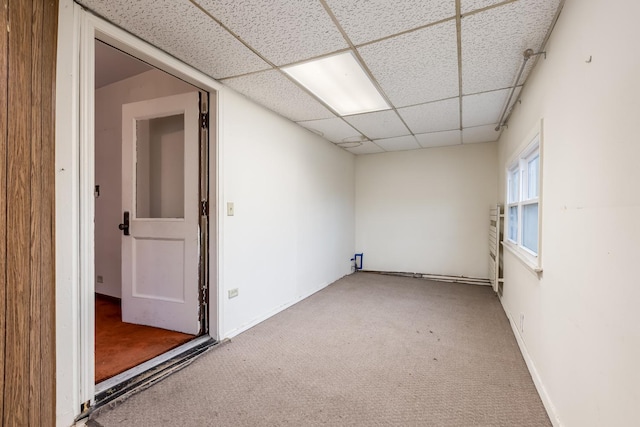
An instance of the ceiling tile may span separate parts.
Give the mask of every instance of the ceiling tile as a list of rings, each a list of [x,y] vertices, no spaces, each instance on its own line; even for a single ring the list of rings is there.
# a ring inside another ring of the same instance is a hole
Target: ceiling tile
[[[421,147],[425,148],[436,147],[448,146],[453,145],[458,145],[462,143],[461,134],[461,130],[454,130],[452,131],[437,132],[431,133],[421,134],[415,135],[416,138]]]
[[[379,139],[402,135],[408,135],[411,133],[403,123],[395,112],[391,110],[384,111],[345,117],[345,119],[356,128],[365,134],[369,139]]]
[[[198,0],[201,6],[226,25],[231,30],[268,60],[278,65],[284,65],[349,47],[326,11],[319,1],[282,0],[277,1],[267,0]]]
[[[79,0],[83,5],[119,26],[176,57],[216,79],[271,68],[266,63],[195,6],[187,0],[142,0],[138,1],[122,0],[111,0],[107,2],[99,0]]]
[[[463,96],[463,106],[462,110],[463,118],[463,127],[471,127],[492,124],[497,124],[511,90],[512,89],[506,89],[467,96]],[[521,87],[517,87],[510,102],[511,107],[520,93]]]
[[[519,1],[461,18],[463,94],[467,94],[505,88],[511,86],[523,61],[523,52],[529,48],[536,50],[540,47],[554,16],[560,0],[519,0]],[[525,73],[521,82],[527,77]]]
[[[461,13],[463,14],[468,13],[472,11],[480,9],[494,5],[504,2],[506,0],[461,0]]]
[[[374,143],[382,148],[386,151],[399,151],[417,149],[421,148],[416,141],[415,137],[410,135],[411,136],[405,136],[383,139],[374,140]]]
[[[398,112],[414,134],[435,132],[440,131],[458,129],[460,128],[460,115],[459,98],[454,98],[446,100],[398,109]]]
[[[476,143],[490,142],[497,141],[500,135],[500,132],[495,130],[496,125],[487,125],[483,126],[466,128],[462,130],[462,140],[463,144]]]
[[[448,22],[361,47],[358,50],[376,79],[393,104],[398,107],[423,103],[459,95],[456,31],[455,21]]]
[[[385,151],[374,143],[370,141],[364,141],[360,146],[352,148],[344,148],[348,151],[356,155],[365,154],[381,153]]]
[[[438,0],[371,0],[367,1],[355,0],[327,0],[328,5],[351,40],[356,45],[419,27],[451,17],[455,16],[455,2]]]
[[[333,142],[338,143],[344,142],[346,140],[353,140],[354,137],[360,137],[361,134],[340,118],[330,118],[332,119],[315,120],[311,121],[297,122],[302,126]]]
[[[302,121],[335,117],[334,114],[277,70],[269,70],[263,72],[225,80],[222,83],[249,97],[255,101],[276,112],[294,121]]]

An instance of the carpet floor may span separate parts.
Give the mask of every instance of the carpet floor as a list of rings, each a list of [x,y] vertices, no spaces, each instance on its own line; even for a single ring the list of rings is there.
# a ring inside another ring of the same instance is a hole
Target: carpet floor
[[[550,422],[527,369],[499,300],[489,287],[434,282],[418,279],[358,273],[339,280],[321,291],[206,353],[191,365],[146,390],[98,412],[88,423],[95,426],[309,426],[320,425],[343,426],[551,426]]]
[[[121,307],[118,301],[97,294],[95,304],[95,382],[98,383],[116,375],[155,357],[168,351],[194,338],[194,336],[174,331],[122,322],[122,316]]]

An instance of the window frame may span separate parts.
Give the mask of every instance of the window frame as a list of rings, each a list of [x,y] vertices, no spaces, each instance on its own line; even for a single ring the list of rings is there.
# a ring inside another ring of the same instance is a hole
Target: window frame
[[[530,269],[537,273],[542,272],[542,197],[543,167],[542,121],[531,131],[514,154],[505,165],[505,234],[503,246],[515,255]],[[537,252],[524,245],[524,207],[537,204],[538,209],[537,222]],[[538,157],[536,194],[530,195],[529,177],[530,179],[529,163]],[[512,231],[512,218],[511,211],[515,207],[515,240]]]

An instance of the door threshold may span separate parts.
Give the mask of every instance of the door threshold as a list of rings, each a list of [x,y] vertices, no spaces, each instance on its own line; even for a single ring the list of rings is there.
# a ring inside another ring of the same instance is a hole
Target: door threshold
[[[182,345],[95,385],[95,398],[94,403],[85,414],[79,417],[87,416],[99,408],[123,396],[148,387],[159,381],[174,372],[190,364],[195,358],[203,353],[208,349],[218,343],[207,334],[196,338]]]

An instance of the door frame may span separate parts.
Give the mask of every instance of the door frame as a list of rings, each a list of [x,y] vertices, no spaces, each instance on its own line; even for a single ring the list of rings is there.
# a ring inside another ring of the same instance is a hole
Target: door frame
[[[222,259],[220,234],[222,174],[219,120],[222,88],[218,82],[160,50],[85,10],[73,2],[73,23],[63,20],[60,25],[68,24],[73,34],[73,43],[70,60],[71,85],[61,85],[58,90],[68,89],[70,100],[57,102],[56,169],[56,248],[58,255],[56,262],[56,278],[58,285],[56,297],[58,329],[67,326],[69,334],[57,339],[57,348],[72,348],[73,361],[57,360],[58,383],[59,407],[63,404],[65,413],[72,406],[77,416],[94,404],[95,393],[94,370],[94,295],[95,291],[94,228],[95,209],[94,190],[95,167],[94,158],[95,145],[94,136],[94,59],[94,40],[98,39],[150,64],[209,93],[210,124],[209,129],[209,280],[209,335],[215,340],[219,340],[223,329],[220,284]],[[67,310],[72,314],[65,316],[60,312]],[[69,387],[74,391],[68,396]]]

